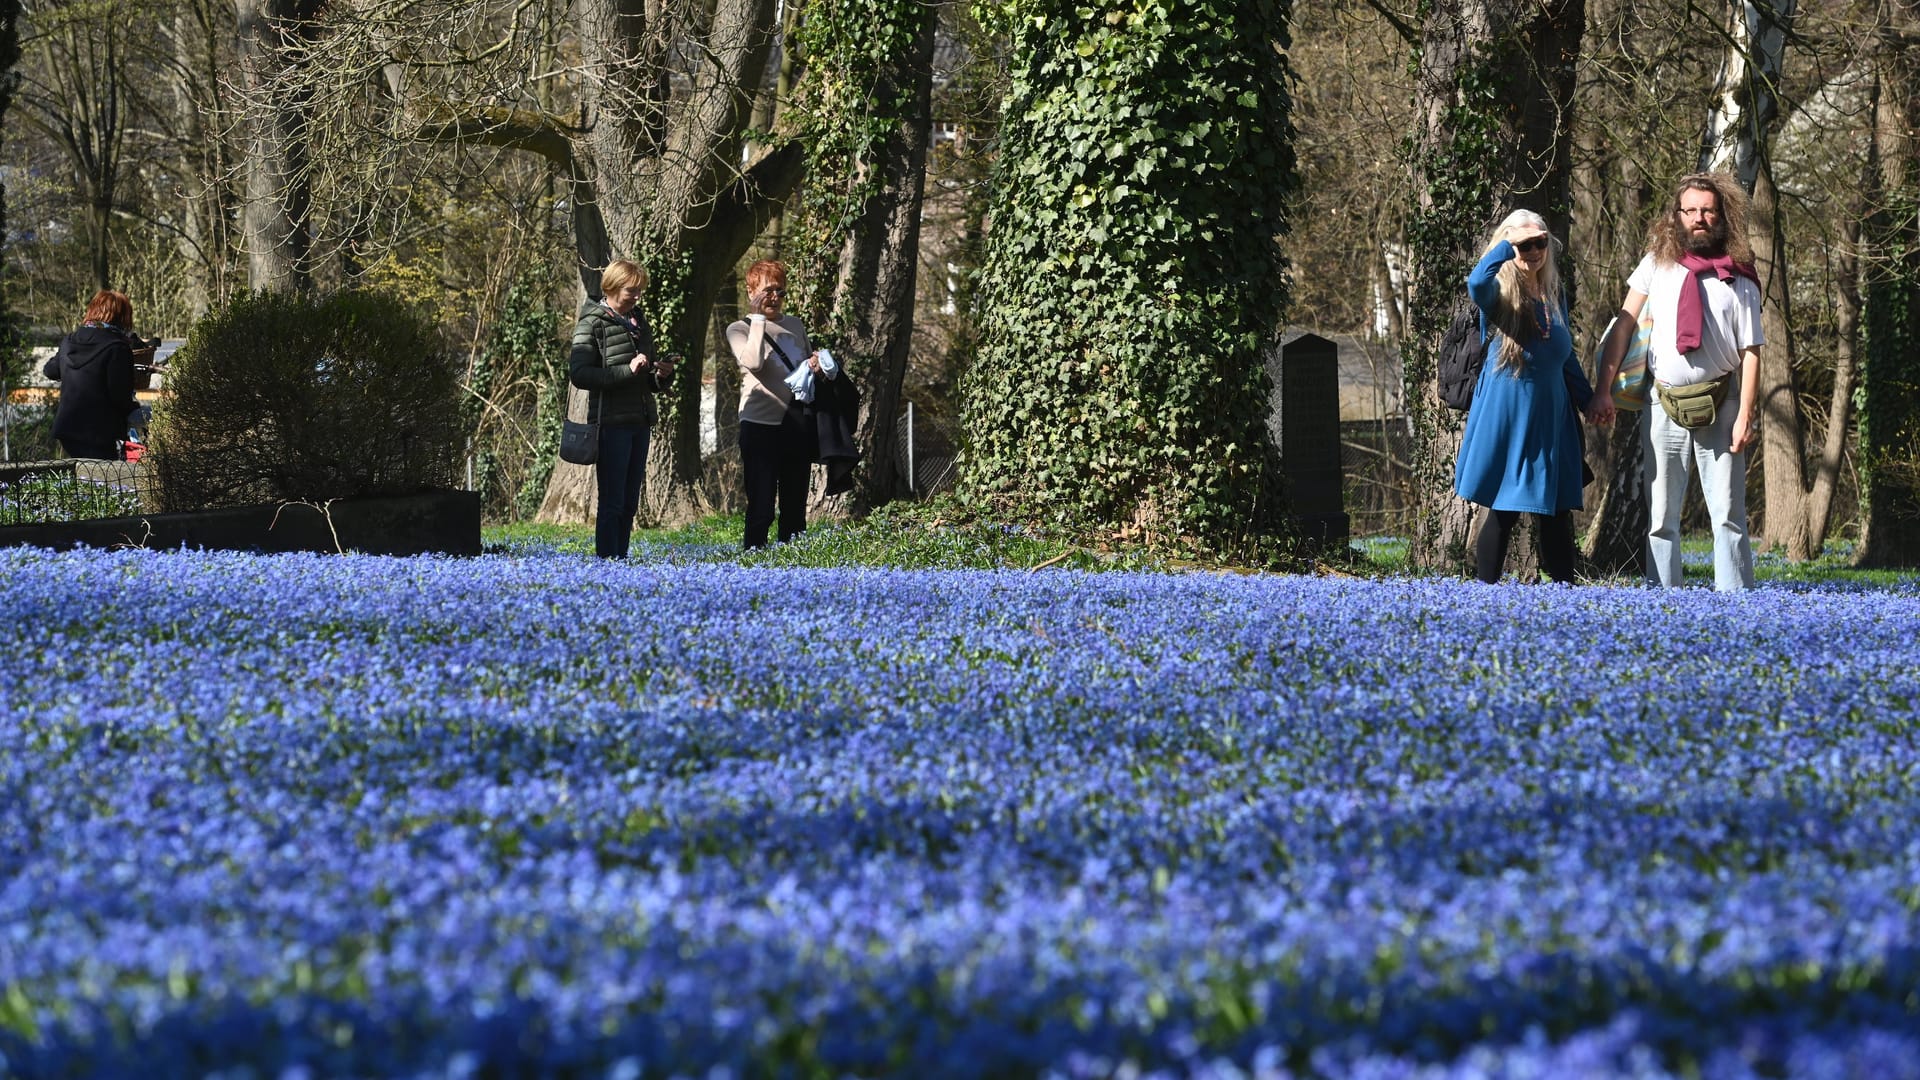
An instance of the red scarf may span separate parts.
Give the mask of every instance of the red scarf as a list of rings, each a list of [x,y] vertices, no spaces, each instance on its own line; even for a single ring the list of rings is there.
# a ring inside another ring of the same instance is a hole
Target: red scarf
[[[1738,274],[1760,285],[1756,272],[1751,264],[1736,262],[1725,253],[1709,258],[1685,252],[1678,262],[1689,271],[1689,279],[1679,293],[1676,332],[1676,350],[1683,355],[1697,349],[1702,342],[1704,299],[1704,274],[1713,273],[1720,281],[1729,281]]]

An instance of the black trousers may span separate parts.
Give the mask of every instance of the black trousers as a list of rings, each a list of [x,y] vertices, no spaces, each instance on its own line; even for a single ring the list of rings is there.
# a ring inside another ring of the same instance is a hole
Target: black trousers
[[[68,458],[84,459],[120,460],[122,455],[114,440],[94,441],[65,436],[59,436],[58,441]]]
[[[629,551],[634,521],[645,476],[645,469],[651,430],[646,425],[602,424],[596,469],[597,501],[595,528],[596,555],[605,558],[625,558]]]
[[[1574,579],[1574,536],[1571,510],[1554,515],[1533,514],[1537,526],[1539,555],[1542,568],[1556,582],[1572,583]],[[1520,511],[1490,510],[1480,532],[1476,547],[1476,577],[1489,585],[1498,582],[1504,568],[1512,531],[1520,516]]]
[[[743,545],[747,550],[765,546],[778,506],[778,541],[785,543],[804,530],[812,462],[817,439],[799,408],[791,408],[778,426],[747,421],[740,422],[739,439],[747,497]]]

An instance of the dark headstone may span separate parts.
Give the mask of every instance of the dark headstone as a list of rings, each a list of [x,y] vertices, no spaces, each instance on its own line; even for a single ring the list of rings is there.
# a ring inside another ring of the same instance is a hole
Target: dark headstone
[[[1281,346],[1276,383],[1279,422],[1278,445],[1296,529],[1303,540],[1316,545],[1345,547],[1349,536],[1349,520],[1344,508],[1341,452],[1338,348],[1334,342],[1314,334],[1302,334]]]

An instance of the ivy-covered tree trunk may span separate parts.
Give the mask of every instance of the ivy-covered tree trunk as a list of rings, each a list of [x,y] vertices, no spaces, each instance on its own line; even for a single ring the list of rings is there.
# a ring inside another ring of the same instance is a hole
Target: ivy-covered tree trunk
[[[1864,265],[1866,342],[1860,392],[1860,438],[1864,535],[1858,562],[1865,566],[1920,566],[1920,165],[1914,161],[1920,146],[1920,58],[1910,43],[1920,31],[1920,5],[1910,0],[1881,0],[1881,57],[1874,131]]]
[[[1288,83],[1286,0],[1192,0],[1178,5],[1086,0],[1017,0],[976,7],[983,19],[1001,19],[1012,45],[1012,70],[981,293],[984,344],[962,382],[964,453],[960,490],[1002,512],[1219,552],[1269,552],[1286,527],[1276,454],[1268,434],[1266,357],[1284,317],[1288,288],[1278,236],[1296,180]]]
[[[924,185],[929,138],[934,47],[940,5],[921,0],[814,0],[805,10],[802,38],[807,58],[806,86],[798,111],[810,158],[797,232],[810,331],[817,342],[829,345],[861,387],[862,407],[855,436],[862,455],[850,506],[857,513],[892,499],[903,486],[894,459],[901,388],[911,350]]]
[[[1421,200],[1410,229],[1414,288],[1408,339],[1402,347],[1405,390],[1414,429],[1415,536],[1410,537],[1410,557],[1417,566],[1463,570],[1468,562],[1470,508],[1453,493],[1453,477],[1462,424],[1437,398],[1436,351],[1484,238],[1505,214],[1518,207],[1537,211],[1564,245],[1570,216],[1568,123],[1573,111],[1574,66],[1584,25],[1584,0],[1559,0],[1515,7],[1483,0],[1430,0],[1418,48],[1417,127],[1412,136],[1412,163]],[[1528,554],[1513,553],[1525,566]]]

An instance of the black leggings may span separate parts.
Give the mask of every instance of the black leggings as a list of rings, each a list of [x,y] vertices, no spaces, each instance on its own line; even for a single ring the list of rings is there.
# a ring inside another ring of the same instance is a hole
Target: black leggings
[[[1537,548],[1541,565],[1549,577],[1556,582],[1572,583],[1574,579],[1574,537],[1571,511],[1563,511],[1555,515],[1533,514],[1537,528]],[[1490,510],[1480,532],[1476,547],[1476,575],[1480,581],[1490,584],[1497,583],[1503,571],[1512,531],[1520,516],[1520,511]]]

